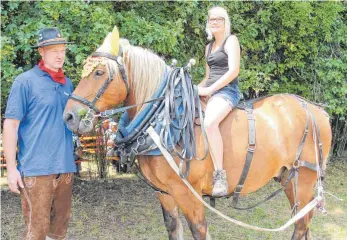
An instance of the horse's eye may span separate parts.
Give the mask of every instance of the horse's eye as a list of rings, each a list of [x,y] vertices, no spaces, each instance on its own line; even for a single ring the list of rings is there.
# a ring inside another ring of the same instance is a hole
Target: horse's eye
[[[101,70],[97,70],[95,73],[95,77],[96,75],[98,77],[103,75],[104,73],[105,72]]]

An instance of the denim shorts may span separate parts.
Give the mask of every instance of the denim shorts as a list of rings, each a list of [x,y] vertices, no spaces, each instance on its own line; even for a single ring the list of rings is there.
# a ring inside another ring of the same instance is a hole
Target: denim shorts
[[[229,103],[232,108],[234,108],[239,102],[241,98],[241,94],[239,90],[239,88],[237,84],[229,84],[212,94],[211,98],[216,97],[220,97],[222,98]]]

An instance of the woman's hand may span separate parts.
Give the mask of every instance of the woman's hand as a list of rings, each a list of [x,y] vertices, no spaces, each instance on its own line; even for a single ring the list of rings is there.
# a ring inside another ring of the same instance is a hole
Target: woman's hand
[[[210,96],[212,93],[211,89],[208,87],[200,87],[199,85],[198,90],[198,95],[201,96]]]
[[[211,88],[209,87],[202,87],[198,86],[198,95],[201,96],[208,96],[212,95],[213,92]]]

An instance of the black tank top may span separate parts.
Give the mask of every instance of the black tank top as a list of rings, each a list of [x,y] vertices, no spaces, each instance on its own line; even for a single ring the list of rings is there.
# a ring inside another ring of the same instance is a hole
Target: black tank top
[[[206,82],[206,87],[210,86],[219,79],[229,70],[228,61],[228,56],[224,48],[226,42],[228,38],[228,36],[224,41],[221,47],[214,52],[212,54],[211,52],[214,41],[210,43],[208,53],[206,59],[207,63],[209,66],[210,70],[208,78]],[[233,85],[238,84],[238,77],[234,77],[236,78],[227,85]]]

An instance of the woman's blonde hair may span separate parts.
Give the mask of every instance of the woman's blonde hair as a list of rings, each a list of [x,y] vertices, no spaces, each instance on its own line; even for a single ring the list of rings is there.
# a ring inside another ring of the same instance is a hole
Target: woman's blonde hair
[[[224,18],[225,22],[224,20],[225,26],[224,24],[225,30],[224,35],[224,39],[228,37],[230,34],[230,30],[231,26],[229,17],[227,11],[223,7],[215,6],[208,10],[208,18],[206,24],[206,28],[207,38],[210,42],[213,38],[213,35],[210,29],[209,28],[209,18],[212,14],[217,16],[220,17]]]

